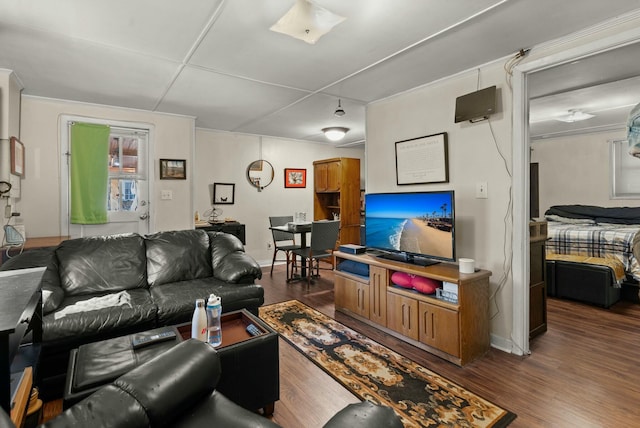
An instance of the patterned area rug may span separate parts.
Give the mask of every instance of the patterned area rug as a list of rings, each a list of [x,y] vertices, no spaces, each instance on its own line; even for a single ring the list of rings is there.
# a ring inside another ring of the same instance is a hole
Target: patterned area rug
[[[353,393],[365,400],[390,406],[402,417],[405,427],[505,427],[515,419],[516,415],[497,406],[393,351],[377,343],[298,301],[292,300],[260,308],[260,317],[296,348]]]

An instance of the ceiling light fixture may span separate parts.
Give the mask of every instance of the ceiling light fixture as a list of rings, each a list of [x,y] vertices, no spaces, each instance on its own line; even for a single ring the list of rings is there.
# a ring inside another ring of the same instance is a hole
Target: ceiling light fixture
[[[282,33],[306,42],[310,44],[315,44],[323,35],[327,33],[336,25],[345,20],[345,18],[335,14],[321,7],[309,0],[296,0],[295,5],[270,28],[271,31]]]
[[[325,135],[330,141],[338,141],[344,138],[346,134],[349,130],[349,128],[343,127],[326,127],[328,128],[323,128],[322,131]]]
[[[556,118],[556,120],[564,122],[569,123],[586,120],[596,116],[595,115],[582,112],[581,110],[569,109],[569,114]]]
[[[342,109],[341,105],[341,101],[339,98],[338,105],[338,106],[334,113],[334,115],[340,117],[345,115],[345,111]]]

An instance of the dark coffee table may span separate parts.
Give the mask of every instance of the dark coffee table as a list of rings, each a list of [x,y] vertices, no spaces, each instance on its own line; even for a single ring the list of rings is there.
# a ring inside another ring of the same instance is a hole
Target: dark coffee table
[[[216,389],[238,405],[250,410],[262,409],[265,416],[270,416],[274,413],[275,401],[279,400],[279,357],[278,334],[256,316],[245,310],[222,314],[222,345],[216,348],[220,357],[222,372]],[[104,385],[114,380],[125,372],[161,353],[178,343],[191,337],[191,323],[185,323],[180,325],[158,329],[85,345],[71,352],[64,394],[64,407],[67,408],[89,395]],[[135,350],[128,347],[133,337],[171,328],[179,333],[174,342],[162,342]],[[254,324],[262,333],[253,337],[245,330],[249,324]],[[111,356],[105,349],[122,348],[123,352],[130,356],[128,360],[120,353],[113,352]],[[109,357],[113,359],[118,364],[109,364]],[[82,382],[78,378],[78,374],[82,374]]]
[[[249,410],[255,410],[262,409],[265,416],[270,416],[274,413],[275,401],[279,400],[279,355],[278,334],[259,318],[245,310],[241,310],[228,313],[222,315],[221,323],[222,327],[222,344],[216,348],[220,357],[222,372],[216,389],[232,401]],[[183,339],[191,338],[191,322],[176,326]],[[249,324],[254,324],[262,333],[257,336],[252,336],[245,330]]]

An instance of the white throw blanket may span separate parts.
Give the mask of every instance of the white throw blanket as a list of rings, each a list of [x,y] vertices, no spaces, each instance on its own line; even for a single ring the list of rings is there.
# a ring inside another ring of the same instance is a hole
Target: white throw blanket
[[[88,299],[89,300],[80,301],[72,305],[70,305],[61,310],[54,313],[54,319],[59,319],[67,315],[75,313],[84,312],[111,307],[127,305],[131,308],[131,296],[125,291],[118,292],[120,293],[106,295],[101,297],[96,297]]]

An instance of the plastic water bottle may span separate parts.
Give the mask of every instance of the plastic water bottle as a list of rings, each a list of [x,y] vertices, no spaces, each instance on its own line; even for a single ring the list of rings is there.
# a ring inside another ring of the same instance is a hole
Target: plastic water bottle
[[[207,317],[207,333],[208,331],[207,339],[209,344],[215,347],[219,346],[222,342],[221,321],[221,315],[222,309],[220,297],[213,294],[211,294],[208,300],[206,309]]]
[[[197,299],[195,302],[195,308],[192,319],[191,337],[200,340],[204,342],[207,341],[207,315],[205,307],[205,303],[204,299]]]

